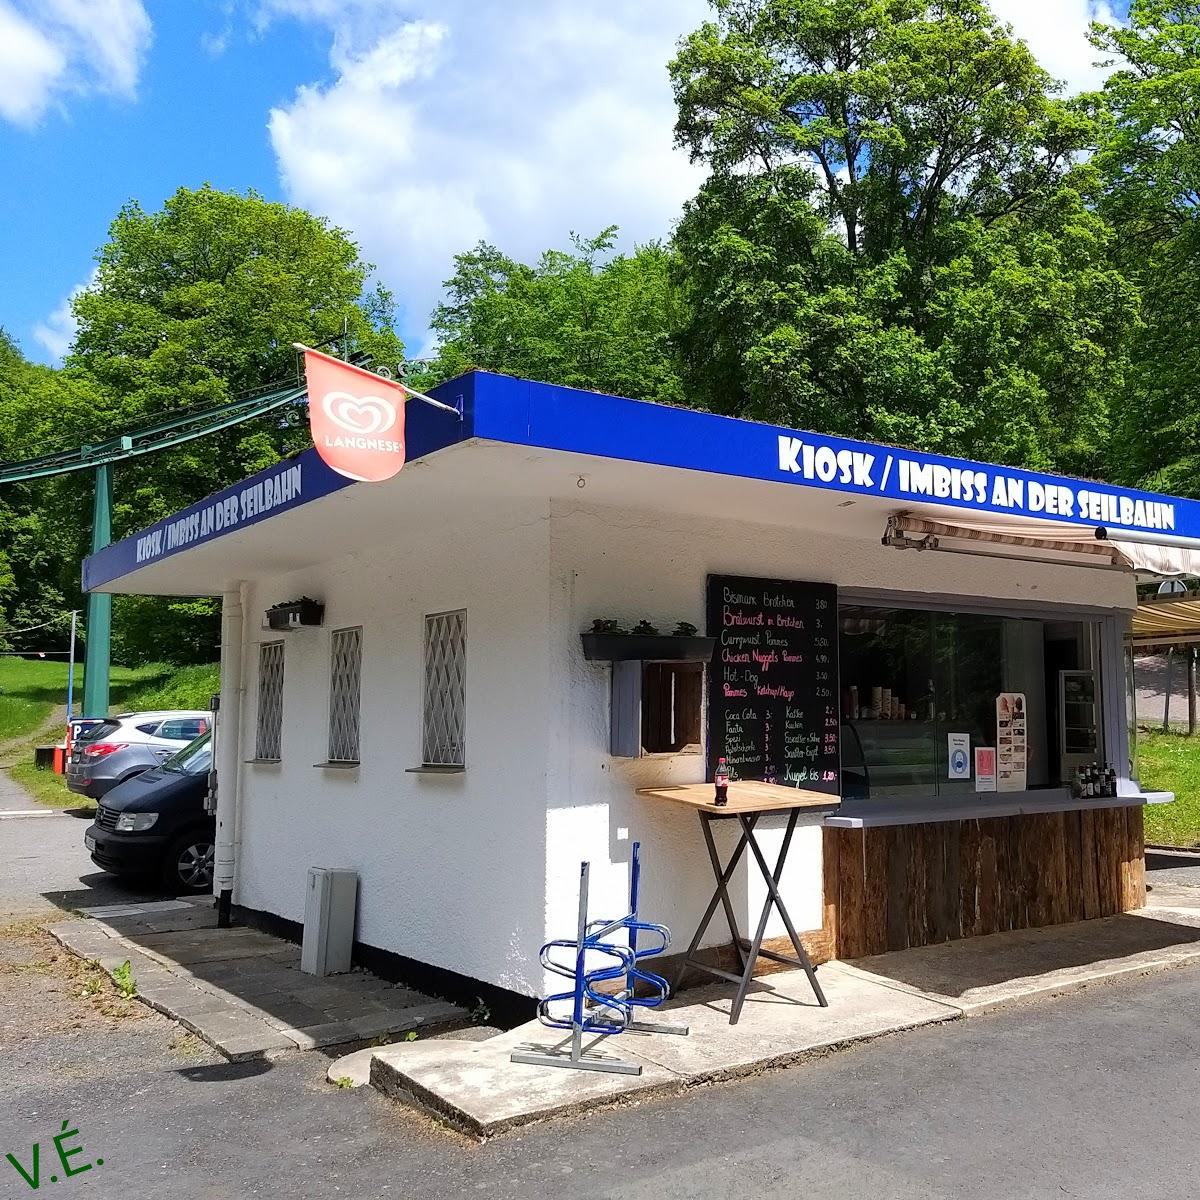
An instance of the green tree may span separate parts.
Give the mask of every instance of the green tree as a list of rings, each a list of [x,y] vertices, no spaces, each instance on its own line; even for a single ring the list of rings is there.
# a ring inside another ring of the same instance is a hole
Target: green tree
[[[1113,249],[1122,269],[1139,284],[1143,297],[1142,322],[1134,341],[1128,390],[1118,415],[1110,465],[1115,477],[1191,496],[1200,496],[1200,348],[1194,316],[1200,309],[1200,4],[1193,0],[1133,0],[1127,26],[1093,25],[1092,43],[1120,63],[1095,101],[1112,122],[1092,164],[1100,178],[1099,205],[1118,232]]]
[[[391,365],[403,355],[394,327],[391,295],[368,282],[371,271],[346,233],[301,209],[207,187],[178,190],[158,212],[148,213],[133,202],[120,211],[100,252],[95,282],[74,301],[79,330],[63,372],[0,361],[0,380],[10,370],[17,382],[0,396],[0,424],[8,433],[0,460],[15,460],[127,432],[195,406],[212,407],[255,389],[300,378],[294,341],[317,345],[347,334],[349,347]],[[305,409],[299,406],[166,452],[134,460],[115,471],[114,533],[120,537],[306,446],[309,440]],[[89,537],[91,475],[82,473],[54,481],[35,481],[4,497],[8,510],[4,547],[30,597],[9,608],[12,615],[29,611],[35,597],[60,608],[78,605],[78,564]],[[217,619],[212,602],[127,599],[117,602],[113,642],[126,661],[212,659],[217,640]],[[29,536],[29,545],[9,547],[11,537]]]
[[[432,324],[439,337],[438,354],[422,381],[435,382],[477,367],[560,384],[669,403],[681,403],[682,395],[671,336],[679,322],[678,301],[670,279],[670,252],[657,242],[639,247],[630,255],[611,255],[616,233],[615,226],[590,239],[572,236],[574,253],[548,249],[534,265],[521,264],[485,242],[455,258],[455,273],[445,284],[448,299],[435,310]]]
[[[64,613],[79,604],[79,564],[88,531],[80,515],[88,513],[87,477],[68,476],[9,485],[0,492],[0,640],[7,649],[66,648],[68,623]],[[11,339],[0,330],[0,462],[21,460],[57,447],[65,436],[74,436],[87,426],[97,400],[97,388],[80,373],[59,371],[29,362]],[[52,623],[28,635],[5,636],[4,630]]]
[[[158,212],[148,213],[133,202],[120,211],[99,254],[96,281],[74,301],[78,330],[67,364],[99,382],[106,400],[95,418],[107,434],[133,428],[180,409],[223,403],[250,390],[299,378],[294,341],[318,346],[347,333],[350,347],[393,365],[403,354],[394,330],[392,297],[380,285],[367,289],[371,269],[346,233],[309,213],[250,194],[227,193],[206,186],[196,190],[180,188]],[[142,526],[303,448],[309,441],[306,410],[299,406],[121,467],[116,473],[114,527],[118,536]],[[126,660],[210,660],[218,629],[215,603],[128,598],[116,602],[113,646]]]
[[[1109,262],[1109,228],[1084,202],[1072,178],[1076,158],[1095,138],[1095,126],[1081,107],[1063,102],[1052,79],[980,0],[713,0],[716,18],[685,39],[671,69],[679,111],[677,141],[712,169],[712,178],[688,207],[674,240],[689,317],[680,336],[688,395],[711,408],[823,430],[1049,467],[1094,470],[1105,448],[1108,398],[1120,384],[1137,294]]]

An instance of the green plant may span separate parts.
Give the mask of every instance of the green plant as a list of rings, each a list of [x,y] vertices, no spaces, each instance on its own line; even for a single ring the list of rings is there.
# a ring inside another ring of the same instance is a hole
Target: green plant
[[[636,636],[657,636],[659,632],[658,628],[645,619],[641,619],[633,628],[631,632]]]
[[[86,980],[80,993],[81,997],[91,997],[99,994],[103,989],[103,981],[97,977]]]
[[[598,618],[593,621],[591,632],[595,634],[620,635],[627,632],[621,625],[616,619]]]
[[[411,1030],[405,1033],[404,1040],[406,1042],[413,1042],[417,1040],[419,1036],[416,1030]]]
[[[683,621],[679,621],[673,631],[673,636],[682,637],[693,637],[697,635],[698,631],[697,627],[689,622]]]
[[[482,997],[476,997],[476,1003],[470,1011],[470,1018],[473,1024],[487,1024],[491,1018],[490,1008],[487,1006]]]
[[[122,996],[126,998],[131,998],[136,995],[136,985],[132,972],[130,959],[126,959],[124,963],[112,971],[112,978],[115,985]]]
[[[354,1087],[354,1082],[350,1076],[340,1076],[335,1081],[335,1086],[340,1090],[350,1089]]]

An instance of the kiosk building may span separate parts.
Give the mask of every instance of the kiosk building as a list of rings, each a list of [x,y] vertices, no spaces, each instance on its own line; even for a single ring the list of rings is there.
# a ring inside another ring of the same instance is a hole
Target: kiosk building
[[[642,843],[644,912],[686,940],[713,892],[706,851],[688,812],[637,792],[710,779],[718,750],[738,777],[827,792],[831,805],[802,815],[780,890],[816,961],[1133,910],[1144,901],[1143,804],[1171,799],[1141,790],[1132,750],[1126,640],[1139,575],[1190,571],[1200,536],[1200,503],[475,372],[434,390],[457,413],[408,404],[408,465],[386,483],[352,483],[308,450],[97,553],[84,562],[84,588],[117,593],[223,597],[217,883],[243,914],[293,929],[303,918],[307,867],[353,867],[360,876],[356,942],[363,957],[387,955],[446,994],[477,995],[521,1009],[545,988],[537,948],[574,928],[579,861],[591,861],[592,911],[623,911],[631,841]],[[729,890],[744,928],[764,904],[763,880],[742,865]],[[728,938],[713,922],[711,954]],[[660,632],[626,635],[642,620]]]

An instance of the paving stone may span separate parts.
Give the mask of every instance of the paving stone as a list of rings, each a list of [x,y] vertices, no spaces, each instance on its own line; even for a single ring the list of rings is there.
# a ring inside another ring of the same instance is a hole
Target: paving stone
[[[222,1038],[210,1043],[230,1060],[236,1062],[268,1055],[273,1052],[286,1051],[297,1049],[295,1042],[277,1031],[269,1030],[265,1033],[257,1032],[250,1036]]]
[[[299,1003],[290,998],[281,1003],[259,1006],[269,1013],[272,1023],[283,1026],[300,1028],[323,1023],[325,1019],[321,1010],[309,1005]]]
[[[329,1022],[299,1029],[299,1032],[313,1039],[314,1045],[318,1047],[332,1045],[336,1045],[359,1040],[360,1036],[348,1022]]]
[[[418,1029],[424,1026],[465,1020],[464,1011],[457,1006],[444,1002],[435,1002],[421,1006],[411,1006],[395,1012],[364,1015],[350,1020],[349,1024],[359,1038],[368,1038],[390,1033],[398,1033]]]
[[[465,1020],[465,1011],[359,971],[337,976],[315,977],[299,971],[300,948],[252,929],[217,929],[212,909],[189,907],[150,913],[143,911],[110,917],[111,925],[94,918],[65,922],[51,930],[63,946],[75,954],[98,960],[110,973],[129,961],[140,1000],[177,1020],[229,1058],[240,1059],[349,1042],[414,1028],[426,1023]]]

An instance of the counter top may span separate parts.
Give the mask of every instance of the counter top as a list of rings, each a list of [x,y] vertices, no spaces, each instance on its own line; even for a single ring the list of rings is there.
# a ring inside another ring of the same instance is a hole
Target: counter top
[[[824,825],[834,828],[864,828],[972,820],[1047,813],[1134,807],[1172,802],[1173,793],[1137,793],[1112,797],[1079,798],[1064,794],[1063,789],[1047,789],[1043,796],[1033,793],[980,793],[975,797],[954,802],[937,803],[925,801],[906,804],[901,800],[887,806],[881,804],[858,813],[840,811],[825,818]]]
[[[666,800],[718,815],[730,815],[798,809],[836,809],[842,802],[839,796],[786,786],[753,781],[736,781],[729,784],[727,805],[717,806],[714,802],[714,785],[710,782],[695,784],[663,786],[637,789],[637,794],[651,799]]]

